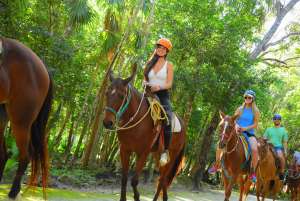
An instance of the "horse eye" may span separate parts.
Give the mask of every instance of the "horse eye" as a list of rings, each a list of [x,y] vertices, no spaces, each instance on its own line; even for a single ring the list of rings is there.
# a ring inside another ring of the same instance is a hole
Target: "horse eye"
[[[122,99],[125,97],[121,94],[118,94],[118,96],[121,100]]]

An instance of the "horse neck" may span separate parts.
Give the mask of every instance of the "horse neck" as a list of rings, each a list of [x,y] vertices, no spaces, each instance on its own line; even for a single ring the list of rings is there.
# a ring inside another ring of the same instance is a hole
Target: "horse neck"
[[[266,149],[266,151],[265,155],[262,155],[264,156],[260,158],[261,162],[262,163],[267,162],[271,162],[269,161],[273,158],[275,161],[275,153],[273,153],[273,151],[271,149],[270,145],[267,144],[265,149]]]
[[[236,149],[232,152],[236,152],[237,150],[238,136],[235,130],[235,129],[231,132],[233,132],[232,135],[231,139],[229,140],[226,147],[226,151],[230,151],[229,152],[234,149]]]
[[[142,94],[135,89],[134,87],[130,87],[131,99],[129,103],[128,108],[125,112],[122,119],[125,122],[129,121],[134,115],[139,116],[142,110],[145,106],[145,102],[141,103],[142,104],[140,110],[139,107],[140,103],[142,99]]]

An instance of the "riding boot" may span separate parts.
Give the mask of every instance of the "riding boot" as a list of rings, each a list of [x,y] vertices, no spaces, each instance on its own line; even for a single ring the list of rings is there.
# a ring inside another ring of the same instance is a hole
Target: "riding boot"
[[[171,124],[167,125],[165,125],[164,130],[164,149],[165,149],[163,153],[161,155],[160,161],[160,165],[162,166],[166,165],[169,161],[170,157],[169,158],[169,153],[168,149],[170,144],[172,131],[171,132],[172,127],[171,129]]]

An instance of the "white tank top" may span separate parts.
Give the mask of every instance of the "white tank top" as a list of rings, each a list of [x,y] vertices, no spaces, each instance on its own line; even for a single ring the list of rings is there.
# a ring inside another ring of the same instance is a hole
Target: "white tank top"
[[[148,75],[149,80],[149,84],[152,85],[159,85],[160,87],[164,87],[166,85],[167,79],[167,61],[166,61],[162,68],[156,73],[155,73],[153,69],[151,69]]]

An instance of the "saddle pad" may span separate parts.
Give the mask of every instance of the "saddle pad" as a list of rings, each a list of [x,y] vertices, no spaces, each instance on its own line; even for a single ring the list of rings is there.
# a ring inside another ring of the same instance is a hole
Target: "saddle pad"
[[[241,137],[240,135],[241,142],[242,142],[245,154],[246,161],[248,161],[250,159],[251,153],[250,146],[248,141],[244,135],[242,135]]]
[[[172,132],[181,132],[182,127],[181,126],[180,122],[176,114],[174,112],[172,115]]]

